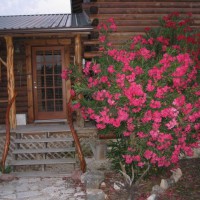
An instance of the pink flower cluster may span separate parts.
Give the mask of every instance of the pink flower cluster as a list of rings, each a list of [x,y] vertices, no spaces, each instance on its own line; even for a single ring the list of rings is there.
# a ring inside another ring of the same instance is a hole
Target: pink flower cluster
[[[64,69],[61,74],[62,79],[68,80],[70,75],[72,74],[72,70],[66,69]]]
[[[167,167],[174,163],[178,162],[180,153],[192,156],[192,148],[196,146],[200,137],[200,89],[199,80],[197,80],[199,67],[199,57],[187,50],[187,48],[181,46],[183,38],[189,38],[183,33],[178,35],[177,44],[172,44],[171,39],[163,35],[146,37],[141,35],[134,36],[131,40],[130,44],[127,48],[117,49],[113,48],[108,45],[108,39],[106,34],[111,30],[116,30],[116,26],[113,19],[109,19],[107,24],[100,24],[98,27],[100,31],[100,42],[104,44],[102,57],[98,62],[87,62],[83,71],[86,82],[87,90],[91,91],[90,100],[84,100],[82,107],[85,116],[95,121],[100,133],[110,132],[119,134],[120,130],[121,137],[130,140],[129,146],[124,151],[121,156],[123,161],[128,165],[133,165],[141,168],[150,163],[159,167]],[[180,15],[176,13],[163,18],[165,28],[176,30],[177,27],[184,29],[188,22],[187,20],[179,21],[172,21]],[[156,45],[160,50],[155,52]]]

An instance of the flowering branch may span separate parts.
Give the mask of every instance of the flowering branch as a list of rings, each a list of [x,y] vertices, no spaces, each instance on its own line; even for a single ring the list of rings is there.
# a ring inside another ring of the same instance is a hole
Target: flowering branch
[[[116,135],[117,140],[111,144],[111,149],[108,155],[113,162],[114,167],[121,170],[120,162],[127,168],[126,173],[131,175],[133,166],[135,179],[138,179],[140,173],[146,175],[146,171],[150,170],[150,166],[157,167],[169,167],[176,164],[179,160],[179,156],[181,153],[188,156],[193,156],[193,147],[199,147],[198,141],[200,138],[200,69],[200,33],[194,31],[190,28],[191,16],[180,17],[179,13],[175,13],[162,17],[159,29],[148,29],[145,35],[136,35],[131,38],[126,45],[117,49],[112,47],[107,35],[112,31],[117,29],[113,19],[109,19],[105,25],[101,23],[98,27],[100,34],[100,42],[103,53],[101,57],[90,62],[86,63],[81,80],[81,84],[74,84],[73,87],[76,95],[82,94],[84,98],[80,99],[77,105],[81,110],[84,118],[92,120],[96,123],[99,135],[108,135],[112,133]],[[74,65],[68,77],[73,80],[79,79],[78,71]],[[146,170],[144,166],[148,166]]]

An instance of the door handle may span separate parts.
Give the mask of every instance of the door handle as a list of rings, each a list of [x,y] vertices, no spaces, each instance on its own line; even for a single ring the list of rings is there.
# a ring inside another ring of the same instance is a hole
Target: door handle
[[[37,88],[37,84],[35,80],[33,83],[35,90]]]

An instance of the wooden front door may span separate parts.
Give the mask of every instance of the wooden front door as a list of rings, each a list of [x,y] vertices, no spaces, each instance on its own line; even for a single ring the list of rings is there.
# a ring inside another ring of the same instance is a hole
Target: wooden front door
[[[64,48],[60,47],[32,47],[33,73],[33,79],[34,101],[34,110],[35,120],[61,119],[66,118],[65,85],[65,81],[61,77],[61,73],[64,66]]]

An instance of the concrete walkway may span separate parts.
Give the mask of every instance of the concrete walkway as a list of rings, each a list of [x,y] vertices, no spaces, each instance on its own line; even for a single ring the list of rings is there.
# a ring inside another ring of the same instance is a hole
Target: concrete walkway
[[[84,200],[86,199],[86,195],[84,189],[81,185],[75,184],[75,183],[71,178],[53,177],[49,178],[35,177],[22,177],[18,178],[13,179],[15,180],[9,181],[1,181],[0,184],[0,200]]]

